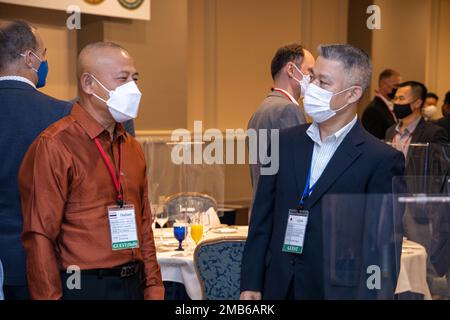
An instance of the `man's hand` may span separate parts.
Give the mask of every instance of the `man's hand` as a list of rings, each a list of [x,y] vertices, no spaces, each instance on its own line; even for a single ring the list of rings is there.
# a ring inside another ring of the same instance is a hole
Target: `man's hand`
[[[251,291],[242,291],[240,295],[240,300],[261,300],[262,297],[261,292]]]

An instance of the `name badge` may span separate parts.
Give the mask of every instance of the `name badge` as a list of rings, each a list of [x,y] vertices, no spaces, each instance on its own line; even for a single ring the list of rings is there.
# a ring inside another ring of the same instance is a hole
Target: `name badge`
[[[289,212],[288,221],[282,251],[289,253],[302,254],[304,245],[305,234],[309,215],[309,211],[305,210],[300,210],[290,209]]]
[[[108,207],[108,215],[110,227],[111,235],[112,246],[112,250],[121,250],[128,249],[139,248],[139,243],[137,233],[137,228],[135,216],[135,210],[134,205],[125,205],[121,208],[118,206],[112,206]]]

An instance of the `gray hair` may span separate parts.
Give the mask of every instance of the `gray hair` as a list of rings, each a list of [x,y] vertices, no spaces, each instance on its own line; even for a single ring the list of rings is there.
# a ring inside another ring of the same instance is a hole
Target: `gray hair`
[[[332,45],[320,45],[318,49],[319,55],[327,59],[341,62],[344,66],[344,70],[348,72],[349,76],[348,81],[350,85],[357,85],[361,86],[364,92],[369,87],[371,80],[372,64],[369,55],[363,50],[347,44],[334,44]]]
[[[0,21],[0,70],[4,70],[9,63],[13,62],[21,56],[19,55],[23,53],[27,50],[36,50],[37,45],[37,41],[33,32],[34,27],[33,27],[26,22],[18,20],[12,21],[4,21]]]

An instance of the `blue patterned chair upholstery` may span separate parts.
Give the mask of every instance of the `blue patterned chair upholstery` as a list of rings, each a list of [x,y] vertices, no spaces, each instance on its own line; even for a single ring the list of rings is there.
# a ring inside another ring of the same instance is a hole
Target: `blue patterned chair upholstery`
[[[240,295],[240,276],[242,256],[246,239],[245,237],[237,237],[233,238],[227,238],[207,240],[199,243],[194,253],[194,263],[198,277],[202,286],[202,298],[208,300],[238,300]]]
[[[206,212],[212,206],[217,212],[217,203],[215,199],[210,196],[206,194],[195,192],[183,192],[176,194],[170,196],[165,199],[165,210],[167,210],[169,219],[169,226],[175,220],[174,217],[180,214],[180,208],[186,208],[190,206],[193,206],[197,212]]]

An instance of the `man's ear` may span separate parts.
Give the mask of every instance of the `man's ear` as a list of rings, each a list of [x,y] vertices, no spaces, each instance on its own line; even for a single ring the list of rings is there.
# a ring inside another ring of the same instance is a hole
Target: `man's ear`
[[[348,103],[351,104],[355,103],[360,100],[363,94],[363,90],[362,87],[358,86],[354,86],[349,92]]]
[[[24,53],[23,58],[27,67],[30,68],[34,68],[33,60],[33,56],[30,50],[28,50]]]
[[[292,63],[290,62],[288,62],[284,67],[285,71],[289,77],[289,78],[293,78],[294,76],[294,70],[293,70],[294,68]]]
[[[80,77],[80,86],[83,92],[90,95],[94,92],[93,89],[93,80],[91,76],[87,73],[83,73]]]

